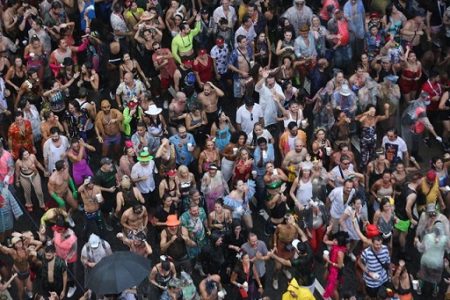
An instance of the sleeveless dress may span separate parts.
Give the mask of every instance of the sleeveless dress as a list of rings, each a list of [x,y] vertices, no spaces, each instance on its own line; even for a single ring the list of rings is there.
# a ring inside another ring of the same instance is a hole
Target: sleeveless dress
[[[227,126],[223,129],[217,129],[216,134],[216,138],[215,142],[217,149],[218,147],[219,152],[223,151],[227,144],[230,142],[231,134],[230,130],[228,126]]]
[[[86,149],[84,155],[83,153],[83,157],[80,161],[76,162],[73,162],[72,165],[73,178],[76,185],[79,186],[83,183],[83,179],[88,176],[93,176],[93,173],[87,161],[87,156]],[[79,154],[73,150],[70,151],[75,155]]]

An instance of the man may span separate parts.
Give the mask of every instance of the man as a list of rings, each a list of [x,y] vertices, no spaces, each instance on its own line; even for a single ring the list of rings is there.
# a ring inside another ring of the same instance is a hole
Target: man
[[[251,61],[254,61],[254,55],[253,48],[244,35],[240,35],[236,37],[237,47],[232,51],[228,65],[229,70],[234,71],[233,78],[233,93],[235,98],[238,99],[242,98],[245,95],[251,94],[250,87],[253,87],[252,80],[250,73],[253,66]],[[253,88],[251,91],[253,93]]]
[[[236,122],[237,130],[245,132],[248,136],[252,132],[255,124],[257,123],[264,124],[264,117],[263,112],[260,105],[254,102],[253,98],[249,97],[244,97],[244,104],[237,110],[236,115]]]
[[[168,88],[173,84],[174,74],[177,68],[176,63],[171,52],[169,48],[161,48],[161,44],[158,42],[154,42],[152,45],[154,53],[152,55],[152,59],[155,69],[159,71],[160,77],[160,81],[161,95],[164,95]],[[167,109],[167,106],[163,108]]]
[[[183,125],[179,125],[177,129],[177,133],[169,138],[169,141],[175,146],[176,156],[176,161],[177,165],[183,165],[188,166],[194,162],[194,157],[193,153],[195,149],[196,145],[196,141],[191,133],[187,133],[186,127]]]
[[[415,239],[418,239],[419,241],[423,241],[424,236],[432,231],[432,225],[436,223],[441,223],[442,225],[443,233],[448,236],[450,235],[450,226],[448,218],[443,214],[437,211],[435,204],[431,203],[432,204],[427,204],[425,212],[421,214],[419,221],[417,225],[417,231],[416,229]]]
[[[241,35],[245,36],[248,43],[252,44],[253,46],[256,37],[257,37],[253,24],[251,17],[248,15],[244,15],[241,25],[236,31],[235,34],[236,39],[235,40],[235,44],[237,47],[237,37]]]
[[[138,203],[124,211],[121,218],[120,222],[122,226],[123,231],[125,235],[128,239],[134,240],[137,235],[142,232],[146,235],[147,233],[148,216],[147,209],[142,204]]]
[[[440,100],[444,91],[440,83],[440,75],[437,69],[433,69],[429,72],[428,79],[422,86],[422,91],[427,92],[429,95],[430,103],[427,107],[427,115],[431,121],[434,125],[438,124],[440,120],[439,115],[440,112],[439,107]]]
[[[139,98],[145,90],[144,84],[138,79],[134,79],[132,72],[126,72],[123,79],[123,82],[120,83],[116,90],[115,98],[117,105],[117,107],[121,110],[128,105],[129,102],[134,98]]]
[[[93,233],[100,235],[100,230],[107,229],[108,231],[112,231],[112,227],[104,223],[104,220],[100,210],[100,207],[104,200],[102,194],[100,186],[94,184],[94,180],[91,176],[87,176],[84,180],[82,185],[78,188],[78,192],[83,202],[84,206],[84,211],[86,223],[85,228],[85,235],[86,237]]]
[[[256,192],[255,196],[257,200],[257,209],[263,209],[265,200],[266,192],[264,178],[265,173],[266,175],[266,163],[275,161],[275,154],[273,144],[267,142],[266,138],[260,136],[257,140],[257,146],[254,152],[253,170],[256,170],[256,179],[254,176],[253,178],[256,182]]]
[[[326,200],[327,207],[330,207],[331,222],[333,233],[337,233],[339,225],[339,221],[349,203],[353,198],[355,193],[354,184],[352,179],[346,179],[342,185],[344,186],[336,187],[331,191]]]
[[[200,295],[202,300],[222,300],[226,296],[226,292],[225,289],[223,289],[220,275],[216,274],[211,274],[200,282],[198,287]]]
[[[48,191],[50,195],[55,201],[59,207],[64,207],[68,204],[72,210],[78,209],[78,201],[77,203],[78,193],[75,184],[72,178],[69,173],[69,168],[67,162],[63,160],[58,160],[55,164],[55,171],[50,175],[48,183]]]
[[[116,41],[119,41],[121,48],[119,49],[123,50],[123,54],[128,52],[128,37],[131,37],[133,35],[133,31],[129,30],[123,16],[123,8],[120,2],[115,2],[113,6],[112,13],[110,13],[109,21],[113,30],[114,37]]]
[[[400,31],[402,41],[403,41],[410,45],[410,47],[419,58],[423,52],[422,53],[420,42],[423,35],[426,34],[428,41],[431,41],[431,37],[429,29],[424,22],[426,14],[425,9],[419,8],[416,12],[414,17],[406,21],[404,25]]]
[[[386,120],[380,122],[379,131],[380,137],[387,129],[393,128],[397,126],[397,120],[399,120],[400,104],[400,99],[401,95],[399,86],[397,85],[398,76],[393,75],[389,75],[383,77],[383,82],[379,84],[378,89],[378,95],[377,108],[379,111],[383,111],[384,105],[389,103],[389,118]]]
[[[336,187],[342,186],[344,182],[351,174],[355,174],[354,166],[353,165],[349,157],[343,154],[340,158],[340,163],[331,170],[329,176],[328,184],[330,184],[333,188]]]
[[[154,174],[158,173],[155,162],[149,152],[147,147],[144,147],[142,151],[138,155],[138,162],[132,166],[131,174],[131,178],[140,192],[144,198],[146,203],[149,207],[156,208],[157,204],[157,198],[155,194],[154,194],[156,186],[155,183]]]
[[[334,65],[340,69],[348,71],[351,63],[352,53],[352,49],[350,43],[350,31],[348,22],[345,18],[343,13],[340,9],[336,9],[334,13],[334,17],[328,21],[327,28],[330,34],[328,38],[331,42],[332,45]]]
[[[63,160],[67,162],[67,158],[66,153],[69,150],[70,146],[67,136],[61,135],[61,130],[57,127],[52,127],[50,130],[50,138],[45,142],[43,146],[44,166],[46,170],[50,173],[54,172],[55,167],[55,163],[60,160]]]
[[[387,246],[383,244],[383,238],[379,235],[372,238],[372,245],[363,250],[360,260],[357,261],[358,265],[363,271],[363,278],[367,295],[372,299],[377,299],[378,291],[389,279],[390,267],[390,263],[391,261],[389,251]]]
[[[336,90],[333,94],[331,98],[331,103],[334,109],[337,109],[344,112],[352,121],[354,119],[357,106],[357,102],[358,98],[349,87],[347,84],[343,84],[341,88]]]
[[[433,204],[439,207],[442,211],[445,210],[446,206],[443,200],[442,194],[439,187],[439,180],[437,174],[435,170],[431,169],[426,174],[423,178],[417,190],[419,198],[417,198],[421,200],[421,203],[416,203],[416,209],[419,214],[423,212],[428,204]]]
[[[139,121],[136,126],[136,131],[131,137],[131,141],[133,145],[133,149],[134,149],[136,154],[144,150],[145,146],[148,149],[151,154],[155,154],[158,149],[160,145],[158,139],[153,136],[149,131],[148,133],[147,127],[145,123],[141,121]]]
[[[398,136],[397,130],[394,128],[390,128],[387,132],[385,136],[383,137],[381,146],[385,149],[385,154],[386,158],[391,164],[395,164],[404,161],[407,166],[409,161],[409,156],[407,146],[405,142],[402,138]]]
[[[263,284],[265,283],[266,267],[266,261],[270,259],[269,252],[266,245],[263,240],[258,240],[257,234],[250,232],[248,236],[247,242],[242,245],[241,248],[243,250],[249,255],[250,261],[252,261],[256,267],[261,285],[258,287],[258,291],[261,295],[264,289]]]
[[[293,28],[297,29],[304,25],[304,24],[309,25],[310,25],[310,21],[313,15],[311,8],[305,5],[305,0],[294,0],[294,5],[287,10],[282,16],[288,19]]]
[[[294,149],[290,150],[284,157],[281,165],[283,169],[287,171],[287,175],[289,179],[289,182],[293,182],[298,175],[301,169],[301,164],[306,158],[309,155],[304,145],[303,141],[299,139],[295,139],[295,144]]]
[[[191,59],[191,60],[195,58],[195,54],[193,48],[193,40],[196,35],[200,33],[201,27],[201,16],[198,12],[195,18],[195,27],[192,31],[188,23],[182,23],[180,26],[180,32],[172,40],[171,46],[172,54],[177,63],[181,64],[183,60]]]
[[[341,143],[338,147],[339,151],[337,151],[333,152],[330,158],[330,168],[332,168],[340,163],[340,161],[341,157],[345,155],[349,158],[351,164],[355,167],[356,165],[355,155],[353,153],[350,149],[349,145],[345,143]]]
[[[102,192],[102,196],[104,200],[100,208],[103,215],[110,224],[113,210],[116,204],[116,188],[118,180],[117,175],[116,169],[111,159],[105,157],[100,160],[100,167],[96,173],[95,172],[94,181],[100,188]]]
[[[214,11],[213,14],[214,23],[218,26],[220,19],[225,18],[228,22],[228,28],[233,29],[235,24],[237,20],[237,17],[236,12],[234,7],[230,5],[231,0],[222,0],[221,3],[222,5],[217,7]]]
[[[169,126],[171,131],[171,135],[175,134],[176,130],[179,125],[184,125],[187,114],[187,107],[186,102],[187,98],[185,93],[183,92],[177,92],[175,96],[172,100],[169,106]]]
[[[229,46],[225,43],[224,38],[220,36],[216,36],[215,44],[210,51],[210,55],[213,59],[215,66],[214,70],[216,71],[216,80],[219,80],[219,84],[221,88],[225,91],[229,85],[227,81],[229,80],[228,68],[228,64],[230,52]]]
[[[300,141],[302,146],[306,144],[306,133],[302,130],[298,128],[297,122],[293,121],[288,124],[287,130],[280,136],[280,140],[278,142],[278,148],[281,154],[281,157],[285,157],[288,153],[296,148],[297,141]],[[304,151],[302,161],[306,157],[306,152]]]
[[[217,117],[218,111],[218,103],[219,97],[223,97],[225,95],[223,91],[219,88],[215,86],[212,82],[208,81],[203,87],[203,91],[198,94],[198,99],[202,104],[207,116],[208,124],[208,133],[210,130],[211,126]]]
[[[263,70],[262,74],[262,78],[257,82],[255,86],[255,90],[259,95],[259,104],[261,107],[262,112],[263,110],[265,128],[275,137],[279,136],[278,125],[278,115],[282,113],[287,116],[286,110],[284,108],[281,103],[285,100],[285,96],[281,87],[276,81],[274,76],[270,74],[269,70]]]
[[[189,259],[187,250],[187,246],[196,246],[195,242],[190,238],[189,233],[186,227],[180,226],[180,222],[177,217],[177,215],[169,215],[167,218],[166,225],[167,227],[162,230],[161,235],[160,245],[161,253],[167,255],[172,258],[178,272],[179,271],[183,270],[190,273],[191,265]]]
[[[175,72],[173,76],[174,80],[174,88],[176,92],[183,92],[188,100],[188,109],[196,102],[197,93],[195,89],[196,77],[194,72],[192,69],[193,65],[193,61],[189,59],[184,59],[179,67]]]
[[[61,258],[55,255],[55,246],[51,244],[46,246],[43,253],[38,253],[38,259],[35,263],[39,270],[38,272],[38,276],[40,279],[40,285],[42,289],[42,295],[47,295],[51,292],[56,292],[58,296],[62,299],[66,297],[67,285],[68,280],[67,267],[66,262]]]
[[[187,249],[189,257],[194,263],[195,261],[194,267],[199,273],[202,277],[206,276],[200,263],[197,258],[200,253],[201,249],[208,243],[207,233],[210,234],[208,227],[208,221],[207,216],[204,209],[199,207],[198,204],[191,202],[189,210],[183,213],[180,218],[181,224],[187,231],[190,238],[194,243],[187,243]]]
[[[65,58],[71,58],[75,65],[76,65],[78,61],[76,53],[86,50],[89,40],[85,38],[80,46],[69,46],[65,38],[58,37],[58,47],[50,54],[49,61],[49,66],[53,73],[55,77],[59,74]]]
[[[101,111],[98,112],[95,121],[95,129],[98,141],[102,146],[102,156],[107,156],[112,148],[114,156],[118,158],[120,154],[121,138],[121,133],[123,117],[122,113],[116,109],[111,109],[111,105],[109,101],[105,99],[101,101]]]
[[[80,260],[84,268],[85,277],[85,284],[87,281],[88,275],[91,270],[105,257],[110,255],[113,253],[110,245],[107,241],[102,239],[95,234],[90,234],[88,241],[82,248],[80,256]]]
[[[355,57],[360,57],[364,50],[364,46],[365,30],[365,11],[363,3],[361,0],[348,0],[344,5],[343,9],[345,18],[349,21],[348,22],[350,33],[350,44],[351,42],[353,52]]]
[[[87,113],[91,121],[87,126],[87,130],[85,131],[90,131],[94,126],[96,115],[96,105],[95,103],[91,98],[89,102],[87,98],[88,96],[88,91],[85,87],[81,87],[78,91],[78,98],[74,98],[78,103],[80,107],[80,110],[85,110]]]
[[[257,35],[264,32],[267,36],[268,32],[267,21],[263,13],[261,13],[259,9],[257,4],[253,2],[250,2],[247,7],[247,13],[250,17],[252,21],[253,27]]]
[[[430,104],[429,93],[422,91],[418,99],[411,101],[402,114],[401,123],[401,136],[405,141],[409,150],[410,148],[410,154],[418,161],[422,160],[418,153],[421,142],[421,138],[426,129],[433,134],[438,142],[442,142],[442,138],[438,136],[426,113],[426,107]]]

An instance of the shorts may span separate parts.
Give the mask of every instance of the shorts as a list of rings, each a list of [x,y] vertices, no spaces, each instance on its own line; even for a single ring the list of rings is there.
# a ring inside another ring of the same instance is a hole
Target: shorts
[[[119,144],[121,140],[121,135],[119,132],[117,135],[111,136],[105,135],[104,140],[104,144],[108,146],[112,145]]]
[[[404,220],[398,219],[397,223],[393,227],[402,232],[408,232],[408,230],[410,226],[411,223],[410,220]]]
[[[172,79],[170,78],[160,78],[160,86],[162,90],[167,90],[170,86],[172,82]]]
[[[375,287],[371,287],[365,286],[366,293],[369,297],[373,298],[377,298],[379,289],[383,286]]]

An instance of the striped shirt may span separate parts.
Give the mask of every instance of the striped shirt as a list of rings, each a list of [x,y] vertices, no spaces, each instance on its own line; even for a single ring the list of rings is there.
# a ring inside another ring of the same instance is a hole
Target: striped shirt
[[[371,246],[363,250],[361,257],[362,261],[367,268],[367,272],[364,272],[363,276],[366,286],[372,288],[376,288],[382,285],[388,281],[388,275],[386,269],[382,266],[390,263],[390,257],[389,252],[387,246],[383,245],[382,246],[381,250],[375,255],[374,251]],[[371,278],[368,273],[375,273],[379,275],[378,279]],[[377,260],[376,256],[378,257],[379,261]]]

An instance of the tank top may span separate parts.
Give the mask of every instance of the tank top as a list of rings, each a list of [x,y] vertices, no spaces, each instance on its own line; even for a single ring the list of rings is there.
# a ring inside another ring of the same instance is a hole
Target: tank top
[[[183,238],[181,238],[181,227],[179,227],[176,234],[171,234],[169,230],[166,230],[167,240],[167,241],[171,240],[172,236],[176,235],[178,237],[166,251],[166,254],[171,257],[176,261],[182,259],[187,256],[187,251],[185,242]]]
[[[389,197],[393,194],[393,190],[392,186],[387,188],[383,187],[380,187],[382,188],[378,189],[377,193],[377,197],[381,198],[385,197]]]
[[[292,116],[290,111],[288,111],[289,118],[287,120],[283,120],[284,126],[286,128],[287,128],[289,123],[291,122],[295,122],[299,128],[300,126],[301,128],[301,122],[303,118],[302,113],[300,111],[297,113],[297,117],[295,118]]]
[[[313,188],[312,184],[312,180],[310,178],[307,182],[303,182],[300,178],[299,181],[296,193],[296,197],[303,206],[304,206],[308,205],[308,201],[312,198],[312,188]]]
[[[55,51],[55,57],[56,61],[60,64],[63,64],[64,59],[67,58],[71,58],[72,56],[72,52],[70,48],[67,48],[66,52],[62,53],[58,50]]]
[[[391,216],[389,220],[387,222],[381,215],[380,217],[377,224],[379,229],[383,234],[387,235],[391,233],[393,228],[394,220],[394,214],[391,214]]]
[[[401,220],[408,220],[408,217],[406,211],[407,198],[412,194],[416,194],[416,191],[415,191],[408,187],[408,185],[404,185],[401,191],[400,195],[397,196],[395,200],[395,213],[397,217]]]
[[[188,98],[191,97],[195,90],[195,83],[196,79],[194,74],[192,70],[188,69],[189,70],[185,70],[181,68],[179,68],[179,70],[181,74],[180,82],[180,86],[181,90],[185,93]]]
[[[49,153],[51,153],[48,158],[48,165],[50,169],[50,167],[52,168],[47,171],[51,172],[54,170],[51,170],[55,167],[55,163],[61,159],[62,156],[63,158],[66,151],[64,150],[66,150],[64,146],[62,144],[58,147],[55,146],[53,142],[51,142],[50,145],[50,149]]]
[[[72,231],[70,235],[67,239],[63,239],[62,234],[58,232],[54,232],[54,242],[56,250],[56,255],[63,259],[63,260],[67,260],[68,263],[72,263],[77,261],[77,257],[76,253],[69,258],[67,257],[71,250],[73,245],[77,242],[77,237]]]
[[[173,277],[174,273],[173,275],[172,271],[168,271],[170,272],[166,275],[161,274],[161,272],[160,268],[156,267],[157,268],[157,272],[155,280],[160,286],[166,287],[168,283]]]

